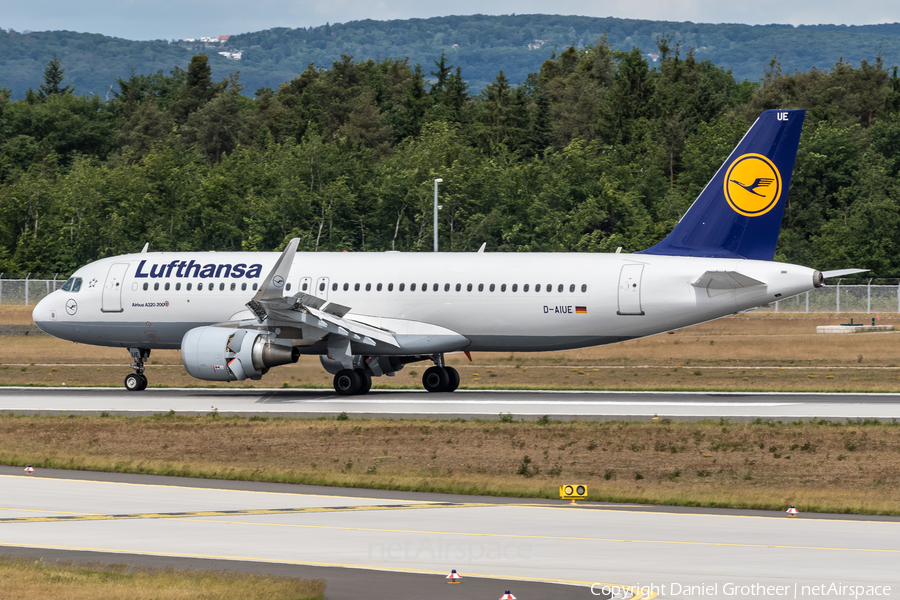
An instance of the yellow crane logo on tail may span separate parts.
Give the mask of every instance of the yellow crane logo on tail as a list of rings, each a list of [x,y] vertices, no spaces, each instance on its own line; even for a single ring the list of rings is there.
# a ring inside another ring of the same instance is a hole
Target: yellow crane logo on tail
[[[782,188],[782,181],[779,171],[773,162],[764,156],[750,153],[742,155],[732,162],[726,173],[724,181],[724,191],[726,199],[733,210],[742,215],[753,217],[762,215],[770,211],[778,202]]]

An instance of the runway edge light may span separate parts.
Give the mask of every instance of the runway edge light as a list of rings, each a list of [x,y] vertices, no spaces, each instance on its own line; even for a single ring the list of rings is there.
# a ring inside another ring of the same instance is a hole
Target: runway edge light
[[[452,569],[450,574],[445,578],[449,579],[448,584],[456,584],[461,583],[461,577],[454,568]]]
[[[786,512],[789,517],[794,517],[798,516],[799,512],[797,510],[794,505],[791,505],[789,509]]]
[[[500,600],[516,600],[515,596],[511,594],[510,590],[506,590],[504,594],[500,597]]]
[[[573,505],[576,500],[585,500],[587,497],[587,487],[582,484],[566,484],[560,486],[559,490],[560,498],[564,500],[571,500]]]
[[[33,469],[32,465],[29,464],[24,470],[25,473],[30,475],[34,473],[34,469]]]

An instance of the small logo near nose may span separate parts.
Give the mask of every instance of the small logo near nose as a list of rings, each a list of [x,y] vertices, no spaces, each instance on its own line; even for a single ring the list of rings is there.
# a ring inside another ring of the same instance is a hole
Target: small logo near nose
[[[69,315],[75,315],[77,311],[78,305],[77,307],[77,302],[73,299],[69,299],[66,303],[65,307],[66,311]]]

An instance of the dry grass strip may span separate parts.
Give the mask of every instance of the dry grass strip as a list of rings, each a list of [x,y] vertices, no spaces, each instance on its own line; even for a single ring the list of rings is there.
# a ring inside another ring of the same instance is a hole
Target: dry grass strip
[[[140,568],[120,564],[82,563],[38,560],[0,556],[0,589],[3,597],[24,600],[44,600],[48,598],[63,600],[241,600],[249,598],[265,598],[275,600],[324,600],[325,580],[308,580],[274,576],[262,576],[230,572]]]
[[[476,353],[472,364],[462,355],[448,355],[448,362],[460,371],[462,389],[556,389],[871,392],[900,392],[900,332],[844,335],[817,334],[815,326],[865,320],[865,315],[841,315],[779,316],[753,314],[721,319],[663,335],[601,347],[553,353]],[[95,347],[66,342],[45,336],[4,337],[0,349],[0,385],[121,386],[131,360],[124,349]],[[323,370],[317,357],[303,357],[296,365],[277,367],[258,382],[247,381],[215,384],[191,378],[183,368],[179,351],[153,351],[148,371],[151,386],[188,387],[307,387],[330,388],[332,376]],[[375,388],[421,388],[420,377],[427,363],[410,364],[394,378],[375,378]],[[0,310],[0,324],[20,325],[31,321],[28,309]],[[879,316],[877,323],[900,325],[900,319]]]
[[[374,488],[540,498],[555,498],[561,483],[586,483],[592,500],[784,510],[792,503],[803,511],[900,515],[900,425],[879,423],[779,422],[730,423],[726,420],[711,422],[553,422],[546,418],[531,422],[465,421],[225,418],[214,415],[189,417],[168,414],[151,417],[68,417],[0,416],[0,463],[48,467]]]

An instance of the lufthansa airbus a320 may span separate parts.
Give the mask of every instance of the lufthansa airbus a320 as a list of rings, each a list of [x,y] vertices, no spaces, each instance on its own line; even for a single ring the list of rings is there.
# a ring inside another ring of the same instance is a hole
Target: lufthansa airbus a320
[[[483,351],[523,352],[572,349],[613,343],[664,332],[746,310],[822,286],[827,276],[857,272],[853,269],[823,273],[803,266],[772,262],[804,118],[802,109],[764,111],[670,234],[659,244],[635,254],[541,253],[298,253],[296,238],[280,253],[145,252],[102,259],[80,268],[60,289],[44,298],[33,311],[34,322],[46,333],[78,343],[128,348],[135,363],[124,382],[128,391],[147,388],[144,366],[152,349],[180,349],[185,368],[195,378],[214,381],[259,379],[272,367],[296,362],[301,354],[319,355],[323,366],[334,375],[334,390],[341,395],[365,394],[371,387],[372,377],[391,376],[413,361],[433,361],[422,377],[424,387],[430,392],[452,392],[459,384],[459,374],[443,362],[447,353]]]

